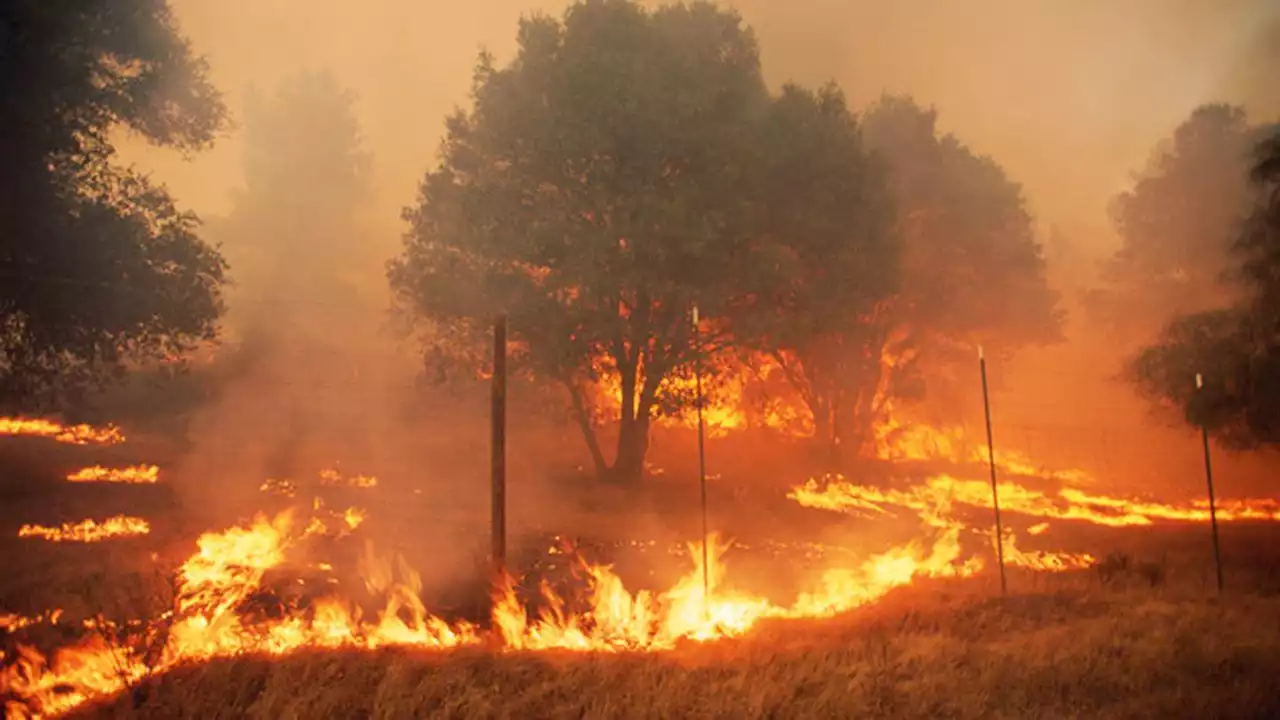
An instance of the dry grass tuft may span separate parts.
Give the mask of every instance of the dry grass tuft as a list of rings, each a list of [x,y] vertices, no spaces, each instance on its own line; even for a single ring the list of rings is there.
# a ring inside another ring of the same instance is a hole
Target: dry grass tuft
[[[1152,593],[1054,594],[1015,595],[1003,600],[977,596],[968,585],[936,585],[902,590],[873,607],[835,620],[768,624],[742,640],[687,647],[668,654],[491,653],[475,650],[440,653],[403,650],[304,653],[281,658],[240,658],[180,669],[106,706],[85,710],[84,718],[566,718],[1065,717],[1280,717],[1275,681],[1280,675],[1280,599],[1246,596],[1212,599],[1162,597]]]

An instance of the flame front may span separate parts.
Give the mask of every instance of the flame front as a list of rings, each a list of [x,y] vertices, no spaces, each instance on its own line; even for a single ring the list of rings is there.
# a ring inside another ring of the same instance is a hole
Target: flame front
[[[1157,521],[1209,522],[1208,500],[1197,500],[1182,504],[1168,504],[1094,494],[1073,487],[1065,487],[1053,494],[1010,481],[997,483],[1001,511],[1054,520],[1077,520],[1110,527],[1145,526]],[[858,485],[838,476],[824,481],[812,480],[791,490],[789,497],[804,506],[846,512],[892,515],[889,507],[905,508],[919,512],[954,503],[984,508],[993,507],[991,484],[984,480],[962,480],[944,474],[932,477],[922,484],[900,489],[887,489]],[[1219,503],[1216,512],[1218,521],[1280,521],[1280,504],[1271,499],[1252,500],[1236,500]]]
[[[140,465],[121,468],[108,468],[97,465],[93,465],[67,475],[66,480],[70,482],[90,483],[97,482],[133,484],[156,484],[159,479],[159,468],[154,465]]]
[[[144,677],[182,663],[245,653],[279,654],[305,647],[380,647],[390,645],[447,648],[482,642],[481,630],[466,623],[451,623],[427,612],[420,598],[421,581],[402,559],[379,557],[367,543],[358,565],[369,591],[384,598],[382,610],[366,618],[359,607],[327,591],[305,609],[286,613],[284,617],[261,618],[246,609],[264,588],[264,577],[289,563],[292,550],[315,534],[287,512],[274,518],[258,516],[249,524],[199,537],[196,551],[178,570],[173,615],[155,620],[168,626],[167,639],[159,660],[147,663],[140,652],[112,646],[98,638],[56,652],[50,659],[26,647],[0,680],[37,715],[56,715],[94,698],[118,692]],[[509,582],[496,592],[492,621],[496,638],[508,649],[605,651],[670,649],[682,641],[705,641],[744,634],[762,619],[826,616],[868,603],[921,575],[954,576],[976,572],[981,562],[959,563],[958,533],[953,527],[929,545],[913,544],[874,556],[853,567],[829,571],[818,589],[799,595],[793,604],[783,607],[728,586],[723,556],[729,545],[713,537],[708,547],[707,589],[704,593],[701,544],[688,545],[693,568],[666,592],[629,591],[608,566],[582,564],[589,584],[589,609],[570,613],[567,602],[544,586],[545,609],[532,618]],[[348,530],[360,514],[351,509],[341,515]]]
[[[84,424],[68,426],[46,419],[0,417],[0,435],[41,437],[50,438],[62,443],[79,445],[96,444],[110,445],[123,443],[126,439],[119,429],[113,426],[98,428]]]
[[[145,535],[150,532],[150,524],[141,518],[118,515],[99,522],[89,519],[76,523],[65,523],[58,527],[51,527],[29,524],[22,525],[17,535],[21,538],[37,538],[55,542],[96,542],[113,538]]]
[[[281,654],[304,648],[374,648],[397,645],[436,649],[478,644],[488,639],[508,650],[653,651],[744,634],[763,621],[832,616],[876,601],[892,590],[923,577],[957,578],[978,574],[994,555],[995,533],[983,525],[966,525],[964,509],[992,507],[991,484],[940,474],[906,487],[882,488],[857,484],[838,476],[793,487],[787,497],[807,507],[896,519],[903,509],[915,515],[922,532],[909,543],[827,566],[818,581],[784,604],[734,588],[724,558],[731,544],[710,536],[705,557],[700,543],[688,544],[689,571],[666,590],[629,590],[610,566],[590,564],[575,556],[587,585],[586,598],[574,603],[543,584],[538,611],[523,602],[511,578],[504,578],[494,593],[491,631],[432,615],[423,604],[421,578],[400,556],[381,556],[366,541],[356,563],[359,574],[376,605],[349,600],[329,564],[311,561],[304,547],[322,537],[350,538],[367,520],[362,508],[330,509],[316,497],[307,516],[292,511],[198,537],[195,551],[176,572],[173,610],[149,622],[164,629],[158,654],[95,637],[47,656],[24,646],[0,674],[0,683],[25,704],[8,708],[13,714],[57,715],[183,663],[248,653]],[[1167,504],[1114,497],[1080,489],[1093,482],[1087,474],[1075,470],[1047,475],[1061,489],[1050,491],[1007,480],[998,484],[1001,510],[1035,520],[1025,533],[1041,538],[1059,521],[1076,521],[1111,527],[1145,526],[1160,521],[1204,522],[1209,517],[1206,503]],[[966,449],[963,436],[888,420],[876,428],[876,449],[887,459],[946,459],[959,464],[986,458]],[[144,519],[121,517],[54,528],[23,526],[20,536],[85,542],[150,531]],[[1089,554],[1023,550],[1014,531],[1005,527],[1001,544],[1006,564],[1040,572],[1085,568],[1096,562]],[[1217,518],[1224,520],[1280,520],[1280,503],[1259,500],[1220,502]],[[149,480],[110,479],[112,471],[94,466],[67,478],[73,481],[155,482],[151,466],[115,471],[118,477],[153,478]],[[377,478],[328,469],[317,474],[320,487],[379,488]],[[307,602],[285,601],[271,579],[300,570],[323,577],[320,582],[293,578],[308,595]],[[1046,476],[1026,458],[1011,453],[995,456],[1006,474]],[[56,612],[37,617],[0,616],[0,625],[15,630],[57,620]],[[262,491],[294,498],[301,489],[287,478],[262,484]],[[709,424],[721,429],[742,426],[738,419],[708,411]],[[978,537],[977,554],[965,551],[964,533]],[[788,415],[775,408],[771,416],[784,428]],[[729,408],[742,399],[729,398],[721,406]],[[555,546],[550,555],[572,553]],[[261,610],[265,597],[272,610]]]

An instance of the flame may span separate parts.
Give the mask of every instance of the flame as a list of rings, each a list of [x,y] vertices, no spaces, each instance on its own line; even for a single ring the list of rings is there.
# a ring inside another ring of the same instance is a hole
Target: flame
[[[123,443],[126,439],[119,429],[109,425],[103,428],[97,428],[85,424],[66,426],[51,420],[22,418],[0,417],[0,435],[8,435],[15,436],[22,435],[51,438],[58,442],[77,445],[96,444],[109,445]]]
[[[141,518],[118,515],[99,522],[89,519],[76,523],[65,523],[56,528],[29,524],[25,524],[19,529],[18,538],[39,538],[55,542],[97,542],[112,538],[145,535],[150,532],[150,524]]]
[[[1054,494],[1009,481],[997,483],[1001,511],[1047,519],[1076,520],[1113,527],[1150,525],[1157,521],[1208,522],[1209,513],[1207,500],[1197,500],[1182,504],[1170,504],[1093,494],[1076,488],[1064,487]],[[803,506],[843,512],[859,512],[893,516],[887,505],[921,511],[953,503],[991,509],[993,501],[990,482],[983,480],[962,480],[944,474],[931,477],[923,483],[899,490],[856,485],[839,476],[822,481],[814,479],[792,489],[788,496]],[[1249,500],[1229,500],[1218,503],[1217,516],[1218,521],[1280,521],[1280,503],[1272,499]]]
[[[1058,572],[1093,567],[1098,561],[1092,554],[1046,551],[1025,551],[1017,547],[1015,533],[1007,528],[1003,534],[1003,546],[1002,550],[1005,563],[1012,566],[1045,572]],[[991,534],[993,544],[994,546],[994,533]]]
[[[159,468],[154,465],[140,465],[121,468],[106,468],[95,464],[67,475],[66,479],[71,482],[99,482],[137,484],[153,484],[158,482],[159,476]]]
[[[813,430],[808,410],[796,398],[795,393],[779,379],[780,369],[774,360],[763,354],[752,356],[750,364],[722,357],[707,364],[719,371],[714,382],[709,379],[702,386],[704,399],[703,422],[709,437],[724,437],[733,431],[756,427],[763,427],[789,436],[800,437],[811,435]],[[594,420],[601,424],[618,418],[622,404],[621,379],[608,359],[600,358],[592,362],[593,372],[597,378],[593,394]],[[653,423],[659,427],[692,429],[698,427],[697,403],[691,402],[677,411],[656,416]],[[667,376],[659,392],[695,399],[698,395],[696,377]]]
[[[873,425],[872,432],[876,457],[891,461],[945,461],[956,464],[975,463],[985,465],[992,459],[983,439],[976,441],[970,439],[962,427],[936,428],[928,425],[903,421],[894,414],[892,403],[887,403],[880,419]],[[1048,478],[1078,484],[1090,484],[1096,481],[1089,473],[1078,469],[1049,469],[1035,462],[1023,453],[997,449],[994,453],[995,466],[1002,474]]]
[[[12,613],[0,613],[0,630],[10,633],[15,633],[25,628],[46,623],[51,624],[57,624],[63,613],[63,609],[53,609],[32,617],[24,616]]]
[[[359,474],[351,476],[344,476],[337,469],[328,468],[320,471],[318,475],[323,486],[342,486],[367,489],[377,487],[378,483],[377,477]]]
[[[266,573],[287,567],[294,550],[314,534],[313,523],[294,523],[292,511],[270,518],[259,514],[248,524],[200,536],[194,554],[178,570],[173,614],[155,621],[167,623],[167,639],[159,660],[145,663],[141,652],[93,638],[47,657],[31,648],[22,647],[12,666],[0,673],[0,680],[37,715],[57,715],[90,700],[119,692],[144,677],[182,663],[250,652],[276,654],[307,647],[374,648],[391,645],[444,648],[481,643],[481,630],[466,623],[451,623],[428,612],[420,599],[421,579],[400,557],[378,556],[367,542],[357,564],[369,592],[384,599],[382,610],[370,616],[326,588],[306,609],[287,610],[284,615],[263,618],[246,609],[263,592]],[[741,635],[762,620],[826,616],[863,605],[920,576],[963,576],[977,571],[983,564],[976,557],[961,563],[957,528],[949,527],[932,543],[917,542],[865,558],[847,568],[829,570],[817,589],[802,594],[785,607],[731,587],[723,557],[731,545],[711,536],[707,550],[707,585],[704,593],[701,544],[687,544],[691,570],[665,592],[629,591],[609,566],[581,563],[589,589],[586,607],[571,611],[569,602],[543,586],[544,609],[534,615],[520,602],[509,578],[496,590],[493,617],[494,638],[507,649],[605,651],[671,649],[683,641],[706,641]],[[339,514],[348,530],[358,527],[365,515],[352,507]]]
[[[587,563],[568,542],[557,539],[547,555],[573,558],[586,583],[585,597],[564,597],[543,583],[536,609],[524,601],[513,579],[505,576],[495,587],[491,630],[434,616],[423,604],[421,577],[398,555],[379,555],[367,541],[356,561],[358,573],[380,608],[342,596],[331,564],[309,559],[305,546],[319,536],[348,537],[366,523],[367,512],[357,506],[332,511],[316,496],[306,517],[294,510],[198,537],[195,551],[177,571],[174,611],[151,621],[166,628],[159,656],[94,638],[46,655],[22,646],[0,679],[28,713],[53,716],[123,690],[144,677],[181,664],[246,653],[281,654],[304,648],[375,648],[396,645],[440,649],[485,643],[507,650],[666,651],[687,642],[707,642],[748,633],[762,621],[833,616],[874,602],[894,589],[927,577],[960,578],[981,572],[995,552],[993,531],[964,523],[963,508],[990,508],[992,491],[988,482],[935,475],[922,483],[895,489],[855,484],[837,476],[794,487],[787,496],[803,506],[893,518],[903,509],[915,513],[924,530],[914,541],[874,554],[849,552],[845,558],[828,558],[826,547],[782,548],[791,559],[801,554],[822,556],[828,564],[819,581],[784,604],[734,588],[724,559],[733,544],[711,535],[704,555],[701,543],[686,543],[682,555],[690,560],[688,572],[666,590],[628,589],[610,566]],[[1075,520],[1116,527],[1149,525],[1159,520],[1203,521],[1208,509],[1202,501],[1173,505],[1090,493],[1075,486],[1091,481],[1083,472],[1052,473],[1062,488],[1053,493],[1006,480],[999,485],[1002,510],[1039,520],[1024,532],[1043,536],[1052,520]],[[890,458],[975,460],[962,435],[898,423],[890,416],[877,429],[876,450]],[[1091,567],[1097,560],[1089,555],[1021,549],[1016,534],[1006,527],[1002,543],[1006,564],[1040,573]],[[1242,500],[1220,503],[1219,519],[1280,519],[1280,503]],[[326,574],[322,582],[295,581],[307,594],[308,602],[289,602],[268,579],[298,568]],[[320,485],[376,489],[377,478],[325,470],[318,474]],[[1045,474],[1026,458],[1012,453],[996,457],[1008,474]],[[724,416],[707,411],[708,424],[723,430],[746,425],[726,410]],[[261,489],[291,496],[298,490],[290,480],[266,480]],[[980,536],[979,555],[966,552],[960,539],[965,532]],[[723,407],[743,407],[742,397],[729,390]],[[29,619],[5,615],[5,623],[22,629]],[[683,414],[666,422],[689,424]],[[257,609],[266,597],[271,611]]]
[[[285,479],[267,478],[260,486],[260,492],[276,494],[286,497],[294,497],[297,493],[297,487],[292,481]]]

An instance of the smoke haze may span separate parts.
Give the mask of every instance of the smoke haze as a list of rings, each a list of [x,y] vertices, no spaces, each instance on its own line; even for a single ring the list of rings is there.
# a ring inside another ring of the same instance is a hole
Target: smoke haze
[[[1061,465],[1086,464],[1145,487],[1195,493],[1199,482],[1194,443],[1180,430],[1153,430],[1144,405],[1125,387],[1110,380],[1119,364],[1114,343],[1092,330],[1073,300],[1094,278],[1094,264],[1117,246],[1106,215],[1107,203],[1144,164],[1154,146],[1202,101],[1245,103],[1255,120],[1274,118],[1280,109],[1274,78],[1280,66],[1280,5],[1272,0],[1086,0],[1040,4],[1018,0],[851,2],[847,0],[740,0],[734,4],[760,37],[765,75],[775,86],[790,79],[811,85],[835,79],[859,108],[887,92],[908,94],[940,110],[940,126],[980,153],[992,155],[1025,188],[1032,212],[1045,230],[1051,277],[1064,293],[1070,317],[1067,345],[1024,353],[1006,374],[995,402],[1000,438]],[[360,238],[374,256],[391,257],[403,228],[398,211],[413,201],[417,181],[434,161],[446,114],[466,102],[476,55],[486,47],[503,63],[513,52],[517,19],[526,13],[561,13],[566,3],[541,0],[489,0],[467,3],[373,0],[360,4],[333,0],[170,0],[182,30],[211,64],[213,77],[240,122],[251,88],[268,94],[299,71],[328,69],[353,96],[364,147],[372,159]],[[311,318],[328,339],[350,330],[368,352],[397,368],[327,411],[382,423],[370,431],[387,455],[404,454],[409,439],[388,450],[394,404],[372,398],[394,397],[415,369],[412,351],[370,331],[383,323],[387,297],[380,262],[368,262],[361,316],[336,322],[329,314]],[[232,213],[235,190],[244,187],[244,133],[238,129],[211,151],[188,159],[125,141],[123,155],[168,184],[180,203],[210,220]],[[228,447],[262,438],[288,422],[267,411],[288,390],[266,377],[236,387],[192,429],[223,438]],[[473,479],[484,475],[483,433],[465,459]],[[238,470],[256,478],[268,460],[259,457]],[[205,448],[192,463],[211,464],[222,451]],[[248,406],[259,407],[256,425],[239,421]],[[307,305],[324,314],[324,303]],[[581,443],[569,433],[562,442]]]

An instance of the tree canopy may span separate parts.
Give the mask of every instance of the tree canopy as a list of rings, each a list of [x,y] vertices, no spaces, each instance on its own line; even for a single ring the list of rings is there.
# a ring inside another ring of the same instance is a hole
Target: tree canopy
[[[1241,291],[1237,301],[1226,307],[1174,317],[1156,342],[1140,351],[1127,366],[1127,374],[1143,394],[1163,407],[1176,409],[1187,424],[1204,426],[1228,447],[1241,449],[1280,445],[1280,131],[1258,144],[1252,170],[1253,188],[1251,210],[1237,227],[1229,276]],[[1202,387],[1197,387],[1196,374],[1201,378]]]
[[[852,344],[838,353],[845,360],[838,384],[827,387],[837,411],[827,427],[832,444],[867,443],[871,428],[894,399],[920,398],[925,391],[925,362],[935,372],[959,355],[970,360],[975,345],[985,345],[993,352],[1011,353],[1022,345],[1058,341],[1062,319],[1057,294],[1047,285],[1044,256],[1021,190],[993,159],[975,154],[954,137],[937,131],[937,114],[907,97],[885,96],[862,115],[861,133],[866,145],[886,168],[888,189],[872,208],[856,211],[864,219],[888,212],[895,253],[883,242],[872,243],[880,256],[873,260],[864,255],[857,262],[898,279],[894,284],[856,283],[874,301],[858,303],[834,295],[827,298],[845,323],[844,338]],[[821,274],[809,273],[802,281],[811,286],[824,286]],[[852,229],[851,219],[833,216]]]
[[[731,320],[768,304],[761,294],[780,291],[783,263],[823,264],[832,254],[803,256],[785,237],[815,230],[835,237],[839,221],[853,216],[838,204],[861,190],[865,173],[843,101],[833,92],[815,95],[792,88],[773,101],[763,85],[755,39],[736,14],[702,2],[650,10],[622,0],[592,0],[571,6],[561,22],[543,16],[521,22],[517,58],[502,70],[482,56],[475,78],[474,109],[451,118],[441,164],[424,180],[418,205],[405,213],[411,225],[403,255],[390,266],[390,279],[402,298],[418,313],[447,326],[483,333],[495,313],[507,313],[527,367],[566,386],[598,470],[626,479],[640,475],[652,417],[681,390],[678,382],[700,355],[724,346],[733,330]],[[599,372],[617,373],[622,401],[618,446],[610,463],[590,427],[589,387]],[[791,225],[807,201],[799,189],[789,190],[789,200],[770,206],[761,196],[789,182],[829,195],[817,200],[839,217],[808,217],[805,229]],[[700,343],[694,343],[691,310],[696,303],[703,319]],[[874,220],[855,218],[857,227],[875,226]],[[820,169],[807,168],[805,160],[821,161]],[[839,282],[835,265],[827,282]],[[855,163],[841,171],[841,159]]]
[[[935,131],[933,114],[902,98],[886,98],[859,124],[835,85],[812,91],[791,84],[772,96],[762,82],[755,40],[736,15],[703,2],[647,10],[625,0],[587,0],[570,7],[562,22],[543,17],[521,22],[517,57],[501,70],[483,55],[475,75],[473,108],[450,119],[441,163],[424,180],[417,205],[408,210],[404,253],[388,269],[395,292],[417,316],[432,320],[442,348],[487,330],[494,314],[508,313],[524,367],[566,386],[598,469],[611,466],[590,427],[589,386],[601,372],[617,374],[621,391],[621,424],[613,471],[625,478],[639,474],[651,418],[667,404],[689,401],[681,382],[697,359],[729,347],[771,354],[810,409],[819,438],[833,447],[865,435],[883,397],[906,393],[912,379],[905,358],[927,345],[983,342],[1003,348],[1056,339],[1060,319],[1020,188],[996,164]],[[695,303],[704,317],[696,343],[688,313]]]
[[[834,455],[846,433],[853,434],[866,391],[874,393],[879,367],[888,327],[877,321],[899,290],[899,236],[893,231],[894,213],[883,164],[870,157],[863,144],[861,133],[839,90],[831,85],[816,93],[788,85],[771,105],[762,126],[760,146],[763,157],[758,199],[762,211],[758,231],[770,255],[758,255],[748,301],[733,317],[734,337],[743,347],[770,354],[812,414],[815,436]]]
[[[1251,150],[1266,130],[1250,124],[1244,109],[1222,103],[1198,107],[1154,151],[1145,169],[1135,177],[1132,187],[1115,196],[1110,212],[1122,245],[1103,268],[1103,287],[1091,293],[1088,302],[1091,315],[1123,339],[1145,340],[1172,317],[1223,307],[1235,300],[1237,286],[1222,281],[1231,264],[1231,239],[1250,208],[1249,169]]]
[[[179,210],[166,191],[135,171],[115,166],[110,132],[122,126],[158,144],[192,152],[210,144],[224,124],[224,108],[202,62],[177,30],[165,0],[98,0],[74,3],[10,0],[0,10],[0,229],[0,321],[0,402],[27,409],[56,404],[120,371],[131,360],[177,355],[214,334],[221,309],[222,257],[196,235],[197,219]]]

